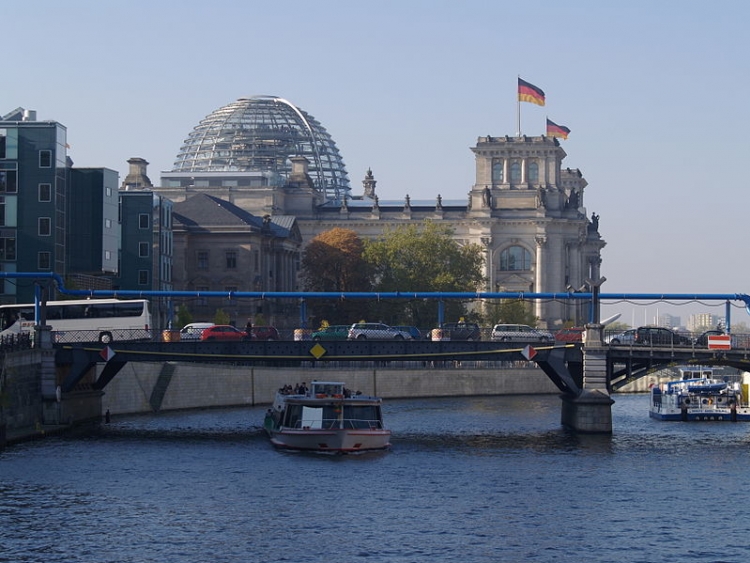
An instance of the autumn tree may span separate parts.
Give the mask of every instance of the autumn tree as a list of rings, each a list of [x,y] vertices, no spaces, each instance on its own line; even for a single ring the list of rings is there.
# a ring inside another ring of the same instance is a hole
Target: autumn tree
[[[306,291],[319,292],[359,292],[371,290],[369,267],[363,257],[364,245],[357,233],[351,230],[337,227],[321,233],[311,240],[303,253],[301,265],[301,282]],[[353,300],[309,300],[310,311],[318,322],[325,320],[332,324],[345,324],[359,320],[366,314],[367,302]]]
[[[474,244],[461,246],[453,238],[453,231],[448,227],[429,221],[418,224],[404,225],[385,232],[381,239],[366,242],[364,256],[372,268],[377,292],[476,292],[484,280],[482,273],[483,259],[481,246]],[[398,301],[382,301],[379,305],[379,316],[390,323],[412,324],[423,328],[436,325],[437,319],[437,304],[433,301],[413,300],[408,302]],[[452,300],[445,303],[446,320],[465,316],[465,304]]]

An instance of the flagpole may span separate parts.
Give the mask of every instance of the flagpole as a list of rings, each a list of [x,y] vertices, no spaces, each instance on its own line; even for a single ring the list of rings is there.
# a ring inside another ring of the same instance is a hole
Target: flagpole
[[[517,105],[517,137],[521,137],[521,126],[520,105],[520,97],[518,93],[518,81],[517,83],[516,93]],[[520,75],[518,75],[518,79],[520,80]]]

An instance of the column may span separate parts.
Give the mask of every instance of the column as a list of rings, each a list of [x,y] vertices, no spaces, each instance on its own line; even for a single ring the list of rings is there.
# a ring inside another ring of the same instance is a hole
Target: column
[[[542,250],[547,241],[547,237],[544,235],[538,235],[535,237],[536,247],[536,259],[535,282],[534,292],[539,293],[544,292],[544,286],[543,281],[544,275],[544,269],[543,260],[544,256]],[[545,318],[543,311],[543,304],[541,300],[537,299],[535,302],[535,316],[541,319]]]

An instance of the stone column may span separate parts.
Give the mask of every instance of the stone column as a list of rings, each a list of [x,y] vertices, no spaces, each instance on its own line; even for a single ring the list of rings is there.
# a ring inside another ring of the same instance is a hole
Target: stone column
[[[536,247],[536,259],[535,282],[534,292],[539,293],[544,291],[544,259],[546,258],[542,250],[547,241],[547,237],[543,235],[538,235],[535,237]],[[543,309],[543,303],[538,298],[535,302],[535,316],[539,318],[544,318]]]

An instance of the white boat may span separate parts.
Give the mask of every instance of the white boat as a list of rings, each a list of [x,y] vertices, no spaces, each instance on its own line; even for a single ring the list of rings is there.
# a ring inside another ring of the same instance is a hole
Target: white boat
[[[381,402],[379,397],[367,396],[347,390],[344,383],[336,382],[313,381],[308,389],[302,394],[290,394],[282,390],[277,392],[275,400],[265,417],[264,428],[274,446],[284,449],[339,453],[347,453],[387,449],[390,445],[391,431],[383,426]]]
[[[676,380],[653,386],[651,391],[649,413],[650,417],[660,420],[689,421],[750,421],[750,405],[748,401],[750,386],[750,374],[746,373],[732,381],[727,377],[720,380],[713,378],[713,373],[709,368],[680,368],[681,378]]]

